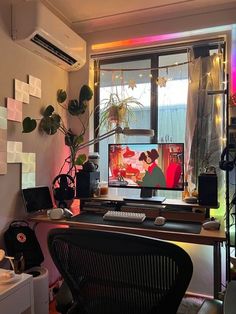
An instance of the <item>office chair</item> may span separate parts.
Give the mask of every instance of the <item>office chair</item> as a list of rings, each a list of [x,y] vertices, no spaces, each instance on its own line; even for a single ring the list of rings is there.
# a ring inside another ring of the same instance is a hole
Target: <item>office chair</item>
[[[72,228],[57,228],[49,231],[48,238],[49,251],[54,262],[69,288],[73,298],[73,305],[67,313],[74,314],[149,314],[175,314],[188,286],[192,276],[193,266],[189,255],[181,248],[174,244],[156,239],[142,236],[121,233],[92,230],[83,230]]]

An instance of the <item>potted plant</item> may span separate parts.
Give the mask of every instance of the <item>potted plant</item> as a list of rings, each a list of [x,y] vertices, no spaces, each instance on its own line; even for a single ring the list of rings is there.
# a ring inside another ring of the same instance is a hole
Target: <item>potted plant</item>
[[[84,140],[84,135],[88,127],[89,122],[89,118],[85,122],[80,118],[85,112],[89,102],[93,95],[93,93],[90,87],[86,85],[83,85],[80,91],[78,100],[76,99],[70,100],[66,105],[67,95],[66,91],[59,89],[57,92],[57,102],[63,109],[67,110],[71,115],[75,116],[79,119],[81,127],[79,134],[74,134],[70,128],[67,128],[63,120],[59,114],[55,110],[54,106],[49,105],[44,109],[42,113],[42,117],[38,119],[33,119],[27,116],[23,121],[23,133],[29,133],[36,129],[37,125],[40,131],[49,135],[53,135],[59,131],[64,134],[65,138],[65,143],[70,149],[70,156],[66,158],[65,163],[70,163],[70,167],[68,173],[75,169],[76,165],[82,165],[86,159],[86,154],[77,154],[80,147]]]
[[[129,126],[129,122],[133,117],[134,119],[134,114],[133,109],[138,107],[142,107],[143,106],[137,99],[132,96],[130,96],[126,98],[120,98],[118,94],[119,93],[111,93],[108,99],[106,99],[102,100],[101,105],[101,117],[100,126],[105,125],[110,129],[113,126],[122,126],[127,127]]]

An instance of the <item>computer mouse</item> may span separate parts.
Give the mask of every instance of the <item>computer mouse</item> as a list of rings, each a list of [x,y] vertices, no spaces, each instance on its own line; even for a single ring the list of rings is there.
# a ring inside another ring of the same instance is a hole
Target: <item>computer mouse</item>
[[[159,216],[155,218],[154,224],[158,226],[161,226],[165,224],[166,220],[166,218],[161,216]]]

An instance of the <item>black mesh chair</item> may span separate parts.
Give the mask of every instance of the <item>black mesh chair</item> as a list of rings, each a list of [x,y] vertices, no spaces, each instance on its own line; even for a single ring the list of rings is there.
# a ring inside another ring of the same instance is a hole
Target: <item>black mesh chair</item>
[[[69,288],[73,298],[73,304],[67,313],[86,314],[142,314],[146,313],[165,314],[175,314],[189,284],[193,269],[192,262],[188,254],[181,248],[174,244],[156,239],[135,235],[121,233],[90,230],[83,230],[71,228],[57,228],[50,231],[48,237],[48,245],[50,253],[55,264]]]

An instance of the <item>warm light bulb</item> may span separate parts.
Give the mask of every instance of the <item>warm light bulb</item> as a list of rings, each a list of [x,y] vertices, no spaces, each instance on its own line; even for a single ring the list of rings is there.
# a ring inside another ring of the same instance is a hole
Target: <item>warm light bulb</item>
[[[219,109],[221,105],[221,99],[222,98],[218,97],[216,99],[216,107]]]
[[[218,125],[221,123],[222,119],[219,115],[215,115],[215,123]]]

